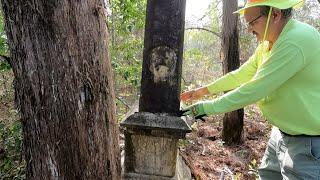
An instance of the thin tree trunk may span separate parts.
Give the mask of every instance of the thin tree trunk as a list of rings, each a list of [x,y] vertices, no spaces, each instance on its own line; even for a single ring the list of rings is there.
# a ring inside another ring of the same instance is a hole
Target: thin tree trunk
[[[238,16],[232,13],[237,9],[237,0],[223,0],[223,27],[222,34],[223,38],[222,43],[222,49],[224,57],[223,58],[223,69],[225,74],[236,69],[240,66],[238,36],[239,36],[237,24],[238,24]],[[226,113],[223,119],[223,126],[222,137],[223,141],[227,144],[238,144],[242,142],[243,138],[243,117],[244,113],[242,109],[227,113]]]
[[[1,0],[5,17],[6,28],[11,55],[11,63],[15,76],[16,104],[21,113],[21,119],[23,127],[24,146],[27,165],[27,179],[120,179],[120,165],[118,141],[118,132],[115,120],[115,110],[112,73],[107,54],[107,31],[106,27],[103,0],[78,1],[56,0]]]
[[[115,14],[114,10],[112,6],[114,6],[114,4],[113,0],[109,0],[108,3],[109,1],[109,5],[111,9],[111,13],[110,17],[111,21],[111,27],[109,28],[111,37],[111,45],[114,46],[115,46],[116,39],[115,38],[115,23],[116,25],[115,18]]]

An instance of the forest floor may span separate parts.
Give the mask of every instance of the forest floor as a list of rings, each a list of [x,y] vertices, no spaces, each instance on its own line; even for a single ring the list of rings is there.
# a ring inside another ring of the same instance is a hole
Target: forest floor
[[[199,180],[255,180],[258,176],[257,170],[264,153],[272,126],[263,118],[261,113],[255,105],[252,105],[245,108],[244,125],[244,140],[242,144],[230,146],[225,145],[221,138],[223,114],[207,118],[205,122],[199,120],[192,125],[193,131],[187,135],[185,140],[180,140],[179,146],[180,154],[190,169],[194,179]],[[120,147],[123,154],[124,146],[124,140],[123,129],[120,129]]]
[[[191,170],[192,174],[195,179],[208,180],[223,179],[246,180],[257,179],[257,170],[265,150],[267,143],[271,127],[265,120],[256,106],[250,106],[245,109],[244,126],[244,140],[243,144],[231,146],[225,145],[221,138],[222,124],[222,120],[223,116],[216,116],[207,118],[206,122],[198,121],[193,126],[193,132],[187,135],[187,139],[181,142],[180,149],[180,153]]]
[[[9,124],[14,123],[12,122],[16,120],[16,116],[12,114],[15,113],[14,102],[14,93],[12,85],[13,79],[13,75],[12,71],[3,71],[5,72],[0,72],[0,118],[1,122],[6,122],[4,123]]]

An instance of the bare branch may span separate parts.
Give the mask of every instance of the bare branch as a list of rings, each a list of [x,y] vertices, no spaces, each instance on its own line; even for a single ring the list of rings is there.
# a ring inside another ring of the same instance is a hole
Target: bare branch
[[[116,97],[116,99],[117,99],[125,106],[129,109],[130,109],[130,106],[120,97]]]
[[[2,55],[0,55],[0,62],[8,62],[10,65],[10,57]]]
[[[200,27],[191,27],[189,28],[184,29],[187,30],[201,30],[209,32],[215,35],[220,38],[221,38],[221,37],[220,33],[218,33],[208,29]]]
[[[186,81],[184,77],[182,75],[181,78],[182,79],[185,84],[186,82]]]

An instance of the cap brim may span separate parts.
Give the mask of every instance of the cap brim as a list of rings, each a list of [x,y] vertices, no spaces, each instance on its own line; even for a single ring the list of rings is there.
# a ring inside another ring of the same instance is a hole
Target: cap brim
[[[267,2],[251,4],[252,5],[247,5],[244,7],[234,12],[233,13],[233,14],[237,14],[237,13],[241,15],[243,15],[246,9],[253,7],[262,6],[269,6],[274,7],[278,9],[287,9],[291,7],[293,7],[295,9],[302,7],[304,3],[304,0],[297,0],[297,1],[285,4],[282,3],[276,4],[271,1]]]
[[[246,9],[248,8],[242,8],[238,10],[232,13],[235,14],[239,14],[243,15],[245,10]]]

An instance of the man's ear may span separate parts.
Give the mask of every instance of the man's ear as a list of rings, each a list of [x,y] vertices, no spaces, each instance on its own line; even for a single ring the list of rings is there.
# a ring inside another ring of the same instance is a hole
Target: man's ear
[[[272,13],[272,17],[274,21],[274,22],[278,22],[282,19],[282,15],[281,10],[275,9],[274,9]]]

